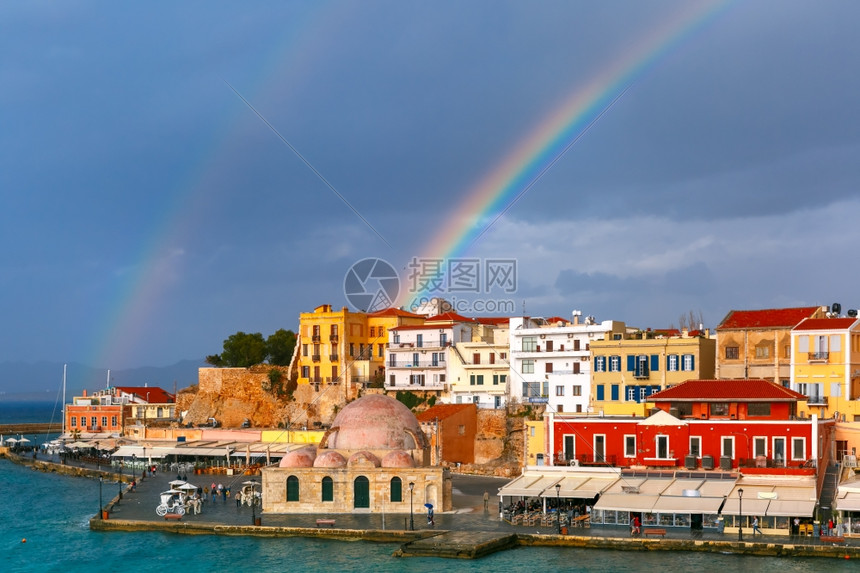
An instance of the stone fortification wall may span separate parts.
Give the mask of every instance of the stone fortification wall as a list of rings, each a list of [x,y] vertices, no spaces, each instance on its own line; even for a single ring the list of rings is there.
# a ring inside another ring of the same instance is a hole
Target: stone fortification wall
[[[249,368],[199,368],[198,384],[179,392],[177,399],[177,410],[186,413],[183,423],[197,425],[206,423],[211,418],[215,418],[224,428],[239,427],[245,419],[249,419],[253,428],[276,428],[288,424],[295,428],[317,429],[329,425],[337,413],[346,403],[343,388],[338,385],[320,385],[318,389],[313,385],[299,385],[292,394],[292,401],[287,395],[277,396],[268,390],[269,374],[273,367],[269,365],[260,365]],[[279,368],[287,377],[287,367]]]

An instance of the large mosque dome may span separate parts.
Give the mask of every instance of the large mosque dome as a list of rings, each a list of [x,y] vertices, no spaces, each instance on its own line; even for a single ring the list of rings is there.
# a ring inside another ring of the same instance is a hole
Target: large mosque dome
[[[327,449],[348,450],[416,450],[426,448],[426,439],[415,416],[405,405],[393,398],[382,395],[369,395],[354,401],[343,408],[336,417],[329,431],[323,447]]]

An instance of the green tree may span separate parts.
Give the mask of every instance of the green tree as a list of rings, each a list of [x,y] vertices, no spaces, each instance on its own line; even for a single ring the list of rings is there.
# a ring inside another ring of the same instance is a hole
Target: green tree
[[[266,342],[266,349],[269,363],[273,365],[286,366],[290,364],[296,343],[296,334],[289,330],[279,329],[273,334],[269,336]]]
[[[263,362],[266,358],[266,343],[261,333],[246,334],[240,331],[225,339],[223,346],[223,351],[218,358],[219,363],[218,366],[229,367],[242,367],[246,368]]]

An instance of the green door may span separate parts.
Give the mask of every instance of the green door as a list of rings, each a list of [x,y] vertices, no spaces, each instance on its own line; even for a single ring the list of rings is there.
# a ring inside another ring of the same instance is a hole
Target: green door
[[[354,508],[370,508],[369,482],[368,478],[364,476],[358,476],[354,481]]]

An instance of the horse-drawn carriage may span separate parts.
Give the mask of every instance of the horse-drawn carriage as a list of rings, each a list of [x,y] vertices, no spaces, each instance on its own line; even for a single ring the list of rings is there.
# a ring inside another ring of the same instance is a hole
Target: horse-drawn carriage
[[[173,490],[160,493],[161,502],[156,508],[156,512],[158,516],[162,517],[169,513],[173,513],[181,516],[185,514],[186,508],[182,500],[184,495],[181,491]]]

